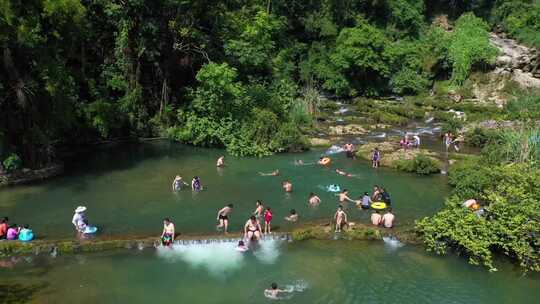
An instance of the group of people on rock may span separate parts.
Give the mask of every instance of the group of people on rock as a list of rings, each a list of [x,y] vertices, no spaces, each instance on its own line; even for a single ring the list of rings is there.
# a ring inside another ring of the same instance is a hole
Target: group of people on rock
[[[14,223],[9,225],[9,218],[4,216],[0,222],[0,240],[11,240],[30,241],[34,239],[34,235],[28,224],[22,225],[24,226],[19,226]]]
[[[399,143],[401,148],[404,150],[408,150],[410,148],[419,148],[420,146],[421,141],[419,135],[415,134],[412,136],[412,140],[409,139],[409,135],[407,132],[404,137],[401,139]]]

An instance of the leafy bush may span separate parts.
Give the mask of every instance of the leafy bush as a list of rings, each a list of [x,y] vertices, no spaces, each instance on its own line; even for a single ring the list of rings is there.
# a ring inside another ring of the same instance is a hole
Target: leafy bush
[[[429,251],[443,254],[450,249],[454,250],[467,256],[472,264],[482,264],[493,270],[497,270],[493,263],[493,254],[502,254],[516,260],[525,270],[540,271],[540,170],[525,163],[521,164],[486,167],[473,163],[460,167],[451,179],[456,187],[451,198],[447,200],[445,208],[436,214],[418,221],[416,227]],[[463,201],[474,197],[484,205],[485,212],[484,216],[479,216],[462,206]]]
[[[20,169],[22,166],[22,161],[18,155],[14,153],[12,153],[3,161],[3,165],[6,171],[9,172]]]
[[[439,163],[434,159],[430,157],[423,154],[419,154],[415,156],[415,158],[410,160],[402,159],[395,162],[394,166],[399,170],[411,173],[415,173],[423,175],[427,175],[440,172]]]
[[[448,113],[444,113],[451,115],[452,118],[448,119],[442,126],[441,131],[443,133],[452,132],[450,133],[457,134],[463,127],[463,123],[459,120],[453,118],[453,114]]]
[[[461,85],[465,81],[469,74],[473,65],[481,63],[491,63],[497,54],[497,49],[490,44],[488,32],[489,28],[486,22],[476,16],[472,13],[465,13],[456,21],[456,25],[449,49],[449,57],[452,63],[452,82],[457,85]]]
[[[483,148],[489,143],[494,141],[498,134],[498,132],[494,130],[485,129],[485,128],[476,127],[471,130],[466,134],[465,139],[466,142],[469,146],[474,147]]]
[[[512,99],[508,102],[506,106],[507,114],[508,118],[514,120],[521,120],[525,121],[530,120],[540,120],[540,92],[534,92],[534,93],[521,96]]]

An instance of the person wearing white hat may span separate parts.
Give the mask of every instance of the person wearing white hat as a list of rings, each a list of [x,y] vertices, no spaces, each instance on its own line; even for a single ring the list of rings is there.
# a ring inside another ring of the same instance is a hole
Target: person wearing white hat
[[[75,209],[75,213],[72,219],[72,222],[75,227],[76,230],[80,232],[82,232],[81,229],[84,229],[85,225],[86,227],[85,220],[86,218],[84,212],[85,212],[87,208],[83,206],[79,206]]]

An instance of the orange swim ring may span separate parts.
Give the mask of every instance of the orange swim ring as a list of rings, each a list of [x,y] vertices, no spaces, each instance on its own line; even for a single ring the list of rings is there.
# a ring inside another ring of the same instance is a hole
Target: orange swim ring
[[[324,165],[329,165],[331,162],[331,158],[327,157],[322,158],[319,162],[319,164]]]

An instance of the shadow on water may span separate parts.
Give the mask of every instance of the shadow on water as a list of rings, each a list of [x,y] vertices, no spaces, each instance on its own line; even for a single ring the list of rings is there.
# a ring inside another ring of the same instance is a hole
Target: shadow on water
[[[6,303],[4,304],[13,303],[26,303],[30,301],[34,298],[35,294],[48,286],[48,284],[44,283],[24,285],[19,283],[14,283],[12,284],[0,284],[0,303]]]

